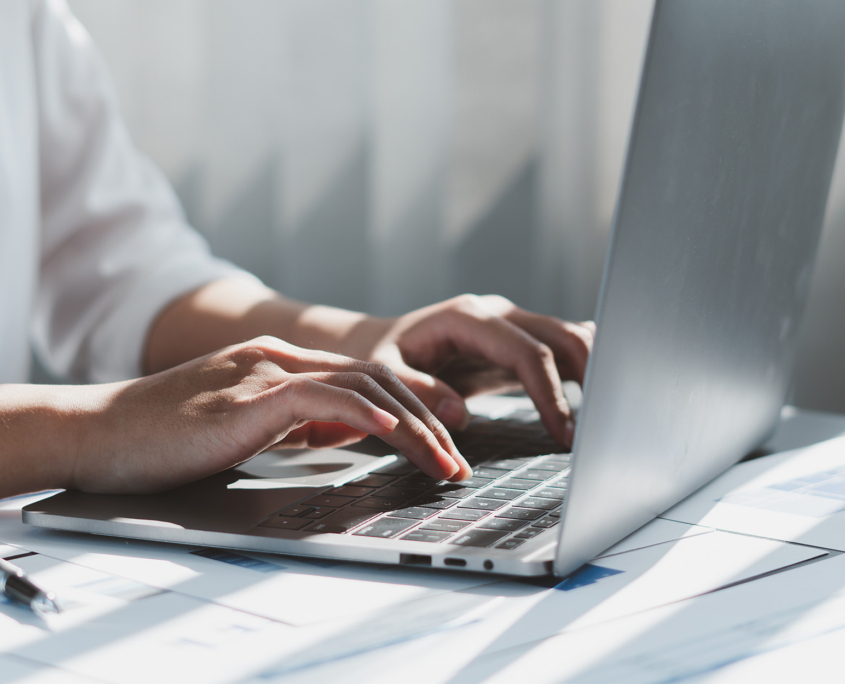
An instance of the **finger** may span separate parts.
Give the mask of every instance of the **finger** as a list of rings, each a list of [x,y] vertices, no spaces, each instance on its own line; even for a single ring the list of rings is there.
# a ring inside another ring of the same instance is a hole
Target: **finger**
[[[555,361],[563,378],[575,380],[582,385],[595,331],[582,324],[564,321],[551,317],[535,314],[515,307],[505,318],[551,348],[555,356]]]
[[[382,388],[390,394],[405,408],[423,423],[435,436],[442,447],[454,457],[459,466],[463,467],[466,463],[454,444],[448,432],[443,424],[432,412],[416,393],[411,390],[396,374],[391,368],[383,364],[354,361],[353,372],[361,372],[375,380]],[[396,364],[403,367],[405,363],[400,360]]]
[[[574,428],[570,412],[562,391],[560,376],[556,367],[554,353],[549,346],[538,340],[520,327],[503,318],[482,312],[457,310],[449,313],[453,319],[449,329],[449,335],[454,345],[463,353],[471,356],[479,355],[515,373],[534,402],[549,433],[562,444],[571,445]]]
[[[595,321],[589,320],[579,322],[579,326],[580,325],[588,329],[592,334],[594,339],[596,334],[597,329]]]
[[[462,396],[443,381],[408,366],[403,362],[394,367],[398,378],[434,415],[447,429],[455,431],[463,430],[469,422],[470,415]]]
[[[310,352],[302,355],[297,348],[295,358],[288,359],[285,351],[284,358],[279,360],[289,372],[305,373],[326,372],[363,374],[371,378],[388,393],[394,397],[398,403],[425,425],[438,441],[441,447],[449,453],[458,466],[458,474],[452,477],[464,479],[471,476],[471,469],[454,444],[448,432],[444,426],[421,399],[403,383],[389,367],[383,364],[366,362],[343,356],[326,352]],[[456,422],[460,425],[469,419],[464,417],[466,410],[460,397],[444,384],[440,383],[449,393],[459,400],[460,417]],[[455,407],[449,409],[448,403],[443,408],[455,412]]]
[[[278,442],[295,430],[312,421],[332,423],[342,423],[357,431],[382,437],[395,429],[399,421],[395,416],[374,404],[359,393],[344,388],[327,385],[303,375],[292,377],[283,383],[258,395],[252,402],[259,424],[276,430],[276,437],[272,442]]]
[[[478,298],[482,305],[494,315],[502,317],[521,328],[551,348],[555,355],[558,367],[562,372],[562,378],[575,380],[582,385],[589,354],[592,349],[595,332],[595,324],[591,321],[578,323],[565,321],[552,317],[533,313],[520,308],[505,298],[497,295],[486,295]]]
[[[471,475],[471,469],[454,446],[452,451],[447,450],[442,442],[451,444],[451,440],[442,425],[431,416],[430,421],[424,421],[408,408],[370,376],[362,373],[344,372],[322,372],[305,374],[310,378],[329,385],[347,389],[358,393],[369,401],[397,418],[399,423],[389,434],[381,435],[382,439],[398,449],[425,473],[439,479],[464,479]],[[413,401],[417,403],[420,411],[432,415],[414,396]],[[434,429],[428,426],[433,423]],[[435,431],[442,433],[436,436]]]
[[[312,421],[305,425],[288,433],[276,446],[284,446],[290,448],[338,448],[356,443],[366,437],[367,433],[355,429],[343,423]]]
[[[450,474],[442,474],[437,467],[438,477],[465,479],[471,476],[471,469],[454,444],[445,428],[426,407],[395,375],[388,367],[381,364],[369,363],[332,353],[298,348],[272,337],[263,337],[253,341],[251,345],[260,347],[271,361],[287,372],[305,374],[314,377],[314,373],[351,373],[369,377],[371,381],[385,389],[406,412],[414,416],[439,443],[439,447],[448,454],[455,467],[445,468]],[[359,384],[349,388],[357,390],[366,388]],[[407,441],[406,448],[414,448]],[[426,459],[421,453],[418,458]],[[383,402],[382,407],[388,405]]]

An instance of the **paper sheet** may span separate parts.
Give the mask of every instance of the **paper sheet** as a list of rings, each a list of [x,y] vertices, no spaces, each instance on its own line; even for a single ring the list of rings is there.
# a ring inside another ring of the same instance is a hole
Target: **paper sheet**
[[[397,681],[410,668],[422,682],[464,682],[458,675],[475,660],[496,662],[496,654],[511,652],[561,633],[578,633],[668,604],[683,605],[685,599],[825,553],[797,546],[724,533],[714,532],[604,558],[596,561],[593,567],[558,588],[546,589],[520,582],[507,582],[465,590],[454,595],[468,594],[488,598],[487,610],[475,621],[452,632],[421,638],[411,643],[383,649],[364,658],[353,659],[346,666],[347,675],[344,681],[368,683]],[[333,681],[341,671],[341,664],[329,664],[298,674],[290,682]]]
[[[189,681],[221,683],[234,681],[273,661],[279,644],[292,649],[300,636],[295,628],[170,592],[164,592],[92,614],[73,610],[62,616],[48,616],[40,622],[24,614],[25,610],[0,606],[0,643],[10,654],[29,660],[57,666],[90,677],[119,684],[146,684],[150,682]]]
[[[156,589],[70,563],[34,554],[20,559],[20,565],[36,583],[56,591],[65,609],[61,614],[38,616],[22,606],[0,602],[0,649],[7,658],[33,665],[40,662],[100,679],[126,684],[169,681],[233,682],[255,673],[281,674],[326,661],[333,661],[450,628],[452,624],[472,619],[474,613],[491,605],[490,597],[467,594],[441,594],[429,600],[394,605],[382,611],[320,625],[297,628],[171,592]]]
[[[313,561],[256,553],[180,546],[49,531],[22,525],[18,511],[0,511],[0,541],[149,585],[174,591],[294,625],[303,625],[377,612],[397,603],[500,581],[500,577],[427,571],[401,567],[375,566],[317,560]],[[667,521],[654,521],[621,542],[607,553],[612,553],[655,544],[689,535],[707,533],[708,529]]]
[[[628,684],[658,684],[666,682],[841,681],[841,646],[845,632],[845,556],[841,555],[691,600],[498,654],[468,670],[476,673],[459,681],[470,683],[483,671],[490,675],[490,684],[513,682],[515,677],[538,684],[557,682],[624,682]],[[821,657],[836,669],[821,673],[810,656]]]
[[[428,572],[407,568],[391,568],[318,560],[297,559],[272,555],[135,541],[57,532],[23,526],[16,511],[0,511],[0,541],[156,587],[169,589],[191,596],[294,625],[301,625],[377,612],[396,603],[493,582],[497,578],[470,574]]]
[[[712,528],[692,525],[667,520],[655,519],[627,537],[600,555],[599,558],[664,543],[685,537],[689,537],[712,532]]]
[[[719,532],[715,532],[596,560],[555,588],[525,597],[513,597],[501,611],[500,619],[493,615],[488,619],[500,622],[500,633],[484,650],[489,653],[546,638],[560,632],[576,630],[689,598],[769,572],[824,555],[820,550]],[[507,585],[502,585],[501,594],[507,596]]]
[[[845,438],[836,438],[812,446],[761,458],[735,466],[714,481],[663,514],[661,518],[711,527],[723,530],[845,551]]]
[[[94,680],[43,664],[15,657],[0,655],[0,684],[103,684]]]

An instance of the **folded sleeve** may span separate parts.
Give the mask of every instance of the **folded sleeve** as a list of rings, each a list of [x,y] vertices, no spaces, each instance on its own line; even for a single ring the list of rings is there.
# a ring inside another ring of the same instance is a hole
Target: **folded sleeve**
[[[42,224],[40,278],[33,320],[33,343],[40,360],[54,373],[80,381],[105,382],[139,376],[147,332],[159,312],[174,299],[209,282],[228,277],[252,278],[249,274],[211,255],[206,241],[188,225],[178,201],[164,175],[134,147],[120,117],[115,95],[102,61],[83,27],[73,16],[63,0],[32,0],[32,26],[39,115],[41,203]]]

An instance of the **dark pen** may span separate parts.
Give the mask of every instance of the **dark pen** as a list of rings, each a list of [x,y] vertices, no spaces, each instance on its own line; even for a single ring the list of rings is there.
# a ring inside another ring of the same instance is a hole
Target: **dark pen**
[[[32,583],[25,575],[22,569],[0,558],[0,590],[11,600],[26,604],[35,612],[61,612],[53,592],[45,592]]]

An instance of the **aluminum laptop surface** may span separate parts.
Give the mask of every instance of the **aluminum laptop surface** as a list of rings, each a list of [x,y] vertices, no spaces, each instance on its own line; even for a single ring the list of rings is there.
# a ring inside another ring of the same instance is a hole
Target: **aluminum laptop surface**
[[[488,475],[462,487],[426,482],[399,459],[389,463],[343,451],[286,458],[268,453],[240,467],[167,493],[153,496],[111,496],[66,492],[25,507],[24,522],[45,527],[146,539],[355,560],[522,575],[568,574],[727,468],[763,440],[773,428],[787,389],[841,128],[845,74],[845,5],[839,0],[799,3],[783,0],[657,0],[597,318],[599,331],[589,366],[573,456],[540,456],[534,461],[528,432],[515,434],[525,441],[522,457],[496,455],[507,435],[486,423],[489,435],[461,447]],[[399,491],[412,494],[407,504],[378,504]],[[311,484],[274,475],[298,467]],[[497,520],[525,522],[519,529],[505,530]],[[539,441],[533,445],[550,453],[557,448]],[[347,520],[348,529],[319,522]],[[371,517],[352,525],[370,505]]]

